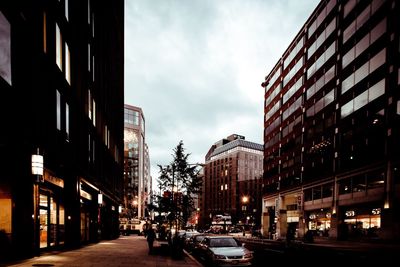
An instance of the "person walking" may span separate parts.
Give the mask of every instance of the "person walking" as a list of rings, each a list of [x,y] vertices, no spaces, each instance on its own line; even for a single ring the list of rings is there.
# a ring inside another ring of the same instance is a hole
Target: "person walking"
[[[149,250],[148,254],[152,254],[153,252],[153,247],[154,241],[156,237],[156,235],[154,230],[151,226],[147,231],[147,237],[146,237],[148,245]]]

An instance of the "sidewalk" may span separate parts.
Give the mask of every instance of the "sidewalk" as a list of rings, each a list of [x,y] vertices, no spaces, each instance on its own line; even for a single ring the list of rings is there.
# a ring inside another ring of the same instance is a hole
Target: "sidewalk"
[[[66,251],[43,253],[43,255],[22,261],[3,264],[0,261],[0,266],[20,267],[31,266],[45,266],[92,267],[108,267],[112,266],[119,267],[138,266],[163,267],[174,266],[197,267],[202,266],[198,262],[189,255],[185,254],[183,258],[178,260],[171,258],[167,247],[159,247],[155,242],[154,253],[151,255],[148,254],[148,249],[146,239],[142,236],[130,235],[132,236],[121,236],[119,239],[103,241],[96,244],[88,245],[78,249]]]

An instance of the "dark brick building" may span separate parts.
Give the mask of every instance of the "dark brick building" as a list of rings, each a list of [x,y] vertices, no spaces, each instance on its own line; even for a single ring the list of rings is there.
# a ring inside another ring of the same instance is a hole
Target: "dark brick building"
[[[202,192],[203,190],[200,210],[201,214],[200,219],[202,225],[210,224],[212,218],[216,215],[226,215],[231,216],[232,222],[234,224],[260,225],[261,211],[262,187],[262,172],[263,146],[259,144],[247,141],[244,136],[233,134],[211,146],[205,158],[204,177]]]
[[[270,73],[266,77],[262,85],[265,89],[264,181],[263,226],[263,235],[271,234],[275,237],[285,236],[289,227],[296,229],[300,238],[309,229],[322,236],[344,239],[348,238],[360,240],[366,238],[398,239],[400,235],[399,228],[400,156],[400,123],[399,6],[396,1],[386,0],[363,1],[351,0],[345,1],[323,0],[316,8]]]

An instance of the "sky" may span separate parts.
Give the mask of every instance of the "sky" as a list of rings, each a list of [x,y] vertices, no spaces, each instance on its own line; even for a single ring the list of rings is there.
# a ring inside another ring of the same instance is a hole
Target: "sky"
[[[166,165],[172,161],[173,150],[182,139],[186,153],[190,154],[188,159],[188,163],[204,163],[206,154],[214,143],[232,134],[244,135],[247,141],[263,144],[263,121],[264,89],[261,84],[280,58],[318,4],[320,0],[131,0],[125,0],[125,103],[142,108],[145,119],[145,140],[149,148],[153,189],[159,175],[157,164]]]

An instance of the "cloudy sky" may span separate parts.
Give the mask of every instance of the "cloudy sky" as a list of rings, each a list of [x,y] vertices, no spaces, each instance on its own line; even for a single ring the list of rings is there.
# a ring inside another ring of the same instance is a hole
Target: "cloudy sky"
[[[165,165],[171,162],[173,150],[181,139],[184,143],[186,153],[190,153],[189,162],[197,162],[204,163],[204,157],[211,145],[233,133],[244,135],[246,140],[263,144],[263,110],[264,92],[261,84],[317,5],[320,0],[131,0],[126,0],[125,21],[125,103],[143,108],[146,124],[146,142],[149,147],[153,181],[158,178],[157,164]]]

